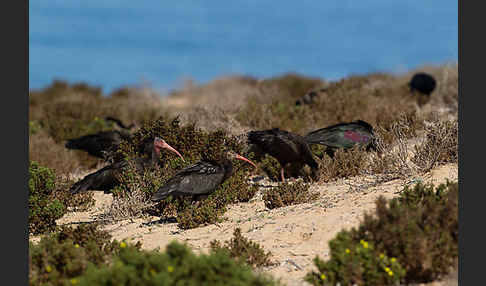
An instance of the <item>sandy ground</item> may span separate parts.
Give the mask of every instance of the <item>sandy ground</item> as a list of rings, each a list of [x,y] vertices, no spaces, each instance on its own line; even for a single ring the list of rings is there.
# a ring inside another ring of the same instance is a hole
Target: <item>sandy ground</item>
[[[287,285],[306,285],[302,278],[309,271],[315,269],[312,260],[317,255],[325,259],[329,257],[328,241],[334,237],[340,230],[358,226],[363,214],[374,210],[376,199],[381,195],[388,198],[396,197],[405,185],[411,185],[419,181],[431,182],[437,185],[447,180],[458,181],[458,164],[447,164],[439,167],[424,175],[405,180],[394,180],[371,187],[366,187],[372,178],[362,177],[348,178],[325,184],[313,184],[311,189],[320,192],[320,198],[315,202],[296,205],[270,210],[265,207],[261,195],[270,184],[267,180],[261,180],[256,183],[261,186],[260,191],[250,202],[231,205],[225,215],[222,223],[200,227],[188,230],[182,230],[177,227],[177,223],[161,223],[158,217],[148,217],[121,221],[104,226],[116,240],[128,239],[141,242],[144,249],[159,249],[164,250],[166,245],[173,240],[187,243],[196,251],[208,252],[210,241],[216,239],[222,241],[230,239],[236,227],[240,227],[243,235],[262,245],[266,251],[272,251],[274,266],[264,268],[263,271],[281,279]],[[111,205],[112,195],[101,192],[95,192],[94,197],[97,203],[87,212],[70,212],[56,222],[60,225],[74,225],[84,222],[92,222]],[[442,286],[457,285],[457,272],[442,281],[430,283],[427,285]]]

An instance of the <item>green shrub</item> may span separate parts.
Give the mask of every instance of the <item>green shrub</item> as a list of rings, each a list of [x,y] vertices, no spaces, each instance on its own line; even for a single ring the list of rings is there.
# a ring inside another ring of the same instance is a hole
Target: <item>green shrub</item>
[[[93,205],[94,201],[91,194],[70,195],[68,189],[72,182],[61,178],[57,177],[54,171],[46,167],[40,166],[36,161],[30,161],[29,172],[29,233],[38,234],[55,229],[56,224],[56,220],[62,217],[68,211],[68,207],[72,207],[80,209],[85,209]]]
[[[257,267],[268,266],[274,264],[270,261],[270,257],[272,256],[271,252],[265,253],[264,249],[257,243],[250,240],[242,236],[240,228],[235,228],[232,240],[226,241],[223,246],[220,241],[214,240],[210,242],[210,247],[212,252],[224,251],[231,257],[240,260],[253,267]]]
[[[66,206],[61,203],[58,199],[52,199],[56,187],[54,171],[48,168],[40,166],[35,162],[31,160],[29,168],[29,233],[38,234],[53,229],[56,225],[55,221],[63,216],[67,211]]]
[[[354,234],[355,239],[363,239],[374,241],[377,248],[397,258],[406,270],[406,281],[421,283],[433,281],[448,273],[458,256],[458,183],[448,183],[437,186],[435,193],[432,185],[417,184],[412,191],[407,186],[399,198],[393,199],[387,203],[383,198],[377,201],[376,218],[366,214],[363,222]]]
[[[400,282],[405,275],[405,271],[395,257],[390,258],[384,253],[378,253],[371,242],[363,240],[357,243],[352,238],[349,232],[345,231],[341,231],[336,237],[329,242],[330,250],[330,260],[324,262],[316,256],[314,262],[319,271],[312,271],[305,276],[304,280],[314,285],[337,285],[337,283],[344,285],[393,285]]]
[[[351,282],[363,285],[389,285],[391,281],[378,280],[375,274],[365,279],[362,270],[357,271],[355,267],[364,267],[362,262],[350,268],[342,263],[346,254],[346,248],[352,252],[355,245],[367,243],[371,253],[370,260],[373,265],[377,266],[377,256],[392,257],[401,266],[395,270],[388,266],[401,279],[401,268],[405,271],[403,278],[404,283],[426,283],[436,280],[450,272],[458,257],[458,184],[448,182],[435,188],[431,185],[418,184],[413,189],[405,188],[399,197],[387,201],[381,196],[376,202],[376,215],[366,214],[360,226],[349,231],[343,231],[334,239],[330,242],[331,254],[330,260],[325,262],[316,257],[315,263],[320,272],[312,272],[307,275],[307,280],[315,285],[325,285],[325,279],[320,279],[320,275],[324,274],[327,280],[345,283]]]
[[[94,267],[90,265],[84,275],[76,278],[80,285],[202,285],[277,285],[271,278],[253,273],[250,267],[231,258],[225,252],[215,252],[208,255],[202,254],[197,256],[186,246],[177,242],[171,242],[163,254],[156,251],[140,251],[134,248],[126,248],[121,250],[119,254],[109,266]]]
[[[112,260],[112,256],[116,255],[122,248],[127,247],[135,249],[140,249],[140,243],[133,245],[128,244],[125,242],[111,241],[111,236],[105,231],[98,230],[98,226],[94,224],[88,225],[81,225],[76,228],[66,227],[61,227],[57,232],[46,235],[37,244],[29,243],[29,277],[30,285],[72,285],[71,280],[85,272],[89,265],[99,266],[108,263]]]
[[[311,192],[309,190],[310,185],[301,181],[296,181],[294,182],[289,182],[281,183],[276,187],[266,191],[263,197],[264,203],[267,208],[271,209],[297,204],[310,202],[315,200],[319,197],[319,193]]]

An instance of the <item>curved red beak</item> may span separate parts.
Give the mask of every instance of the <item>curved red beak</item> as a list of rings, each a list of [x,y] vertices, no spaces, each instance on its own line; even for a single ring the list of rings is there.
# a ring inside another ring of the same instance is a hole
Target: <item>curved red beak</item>
[[[234,156],[234,158],[244,161],[248,162],[250,164],[256,168],[258,167],[250,160],[240,155],[235,153]]]
[[[185,161],[182,155],[174,148],[167,143],[162,139],[158,137],[155,137],[154,141],[154,145],[159,148],[164,148],[169,150],[175,153],[185,162]]]

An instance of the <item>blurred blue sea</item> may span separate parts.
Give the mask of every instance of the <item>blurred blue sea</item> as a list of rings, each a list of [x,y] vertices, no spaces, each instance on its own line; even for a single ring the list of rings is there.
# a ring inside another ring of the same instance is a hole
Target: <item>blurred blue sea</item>
[[[266,77],[292,72],[334,80],[350,75],[381,71],[390,72],[401,72],[427,64],[440,64],[458,61],[458,2],[450,0],[424,0],[312,1],[308,0],[296,1],[241,0],[227,1],[164,1],[86,0],[81,1],[35,0],[29,2],[29,89],[42,88],[50,84],[54,78],[73,82],[82,81],[102,87],[105,94],[123,86],[145,83],[161,91],[179,87],[184,79],[192,79],[197,83],[204,83],[224,75],[237,74]]]

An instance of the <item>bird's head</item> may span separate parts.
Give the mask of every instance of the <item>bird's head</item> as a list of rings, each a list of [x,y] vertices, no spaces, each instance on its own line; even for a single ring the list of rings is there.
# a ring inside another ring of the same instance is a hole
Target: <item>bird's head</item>
[[[159,137],[155,137],[154,140],[154,148],[158,155],[159,153],[160,155],[160,149],[164,148],[171,151],[175,153],[184,161],[185,161],[182,155],[174,148],[167,143],[163,139]]]

